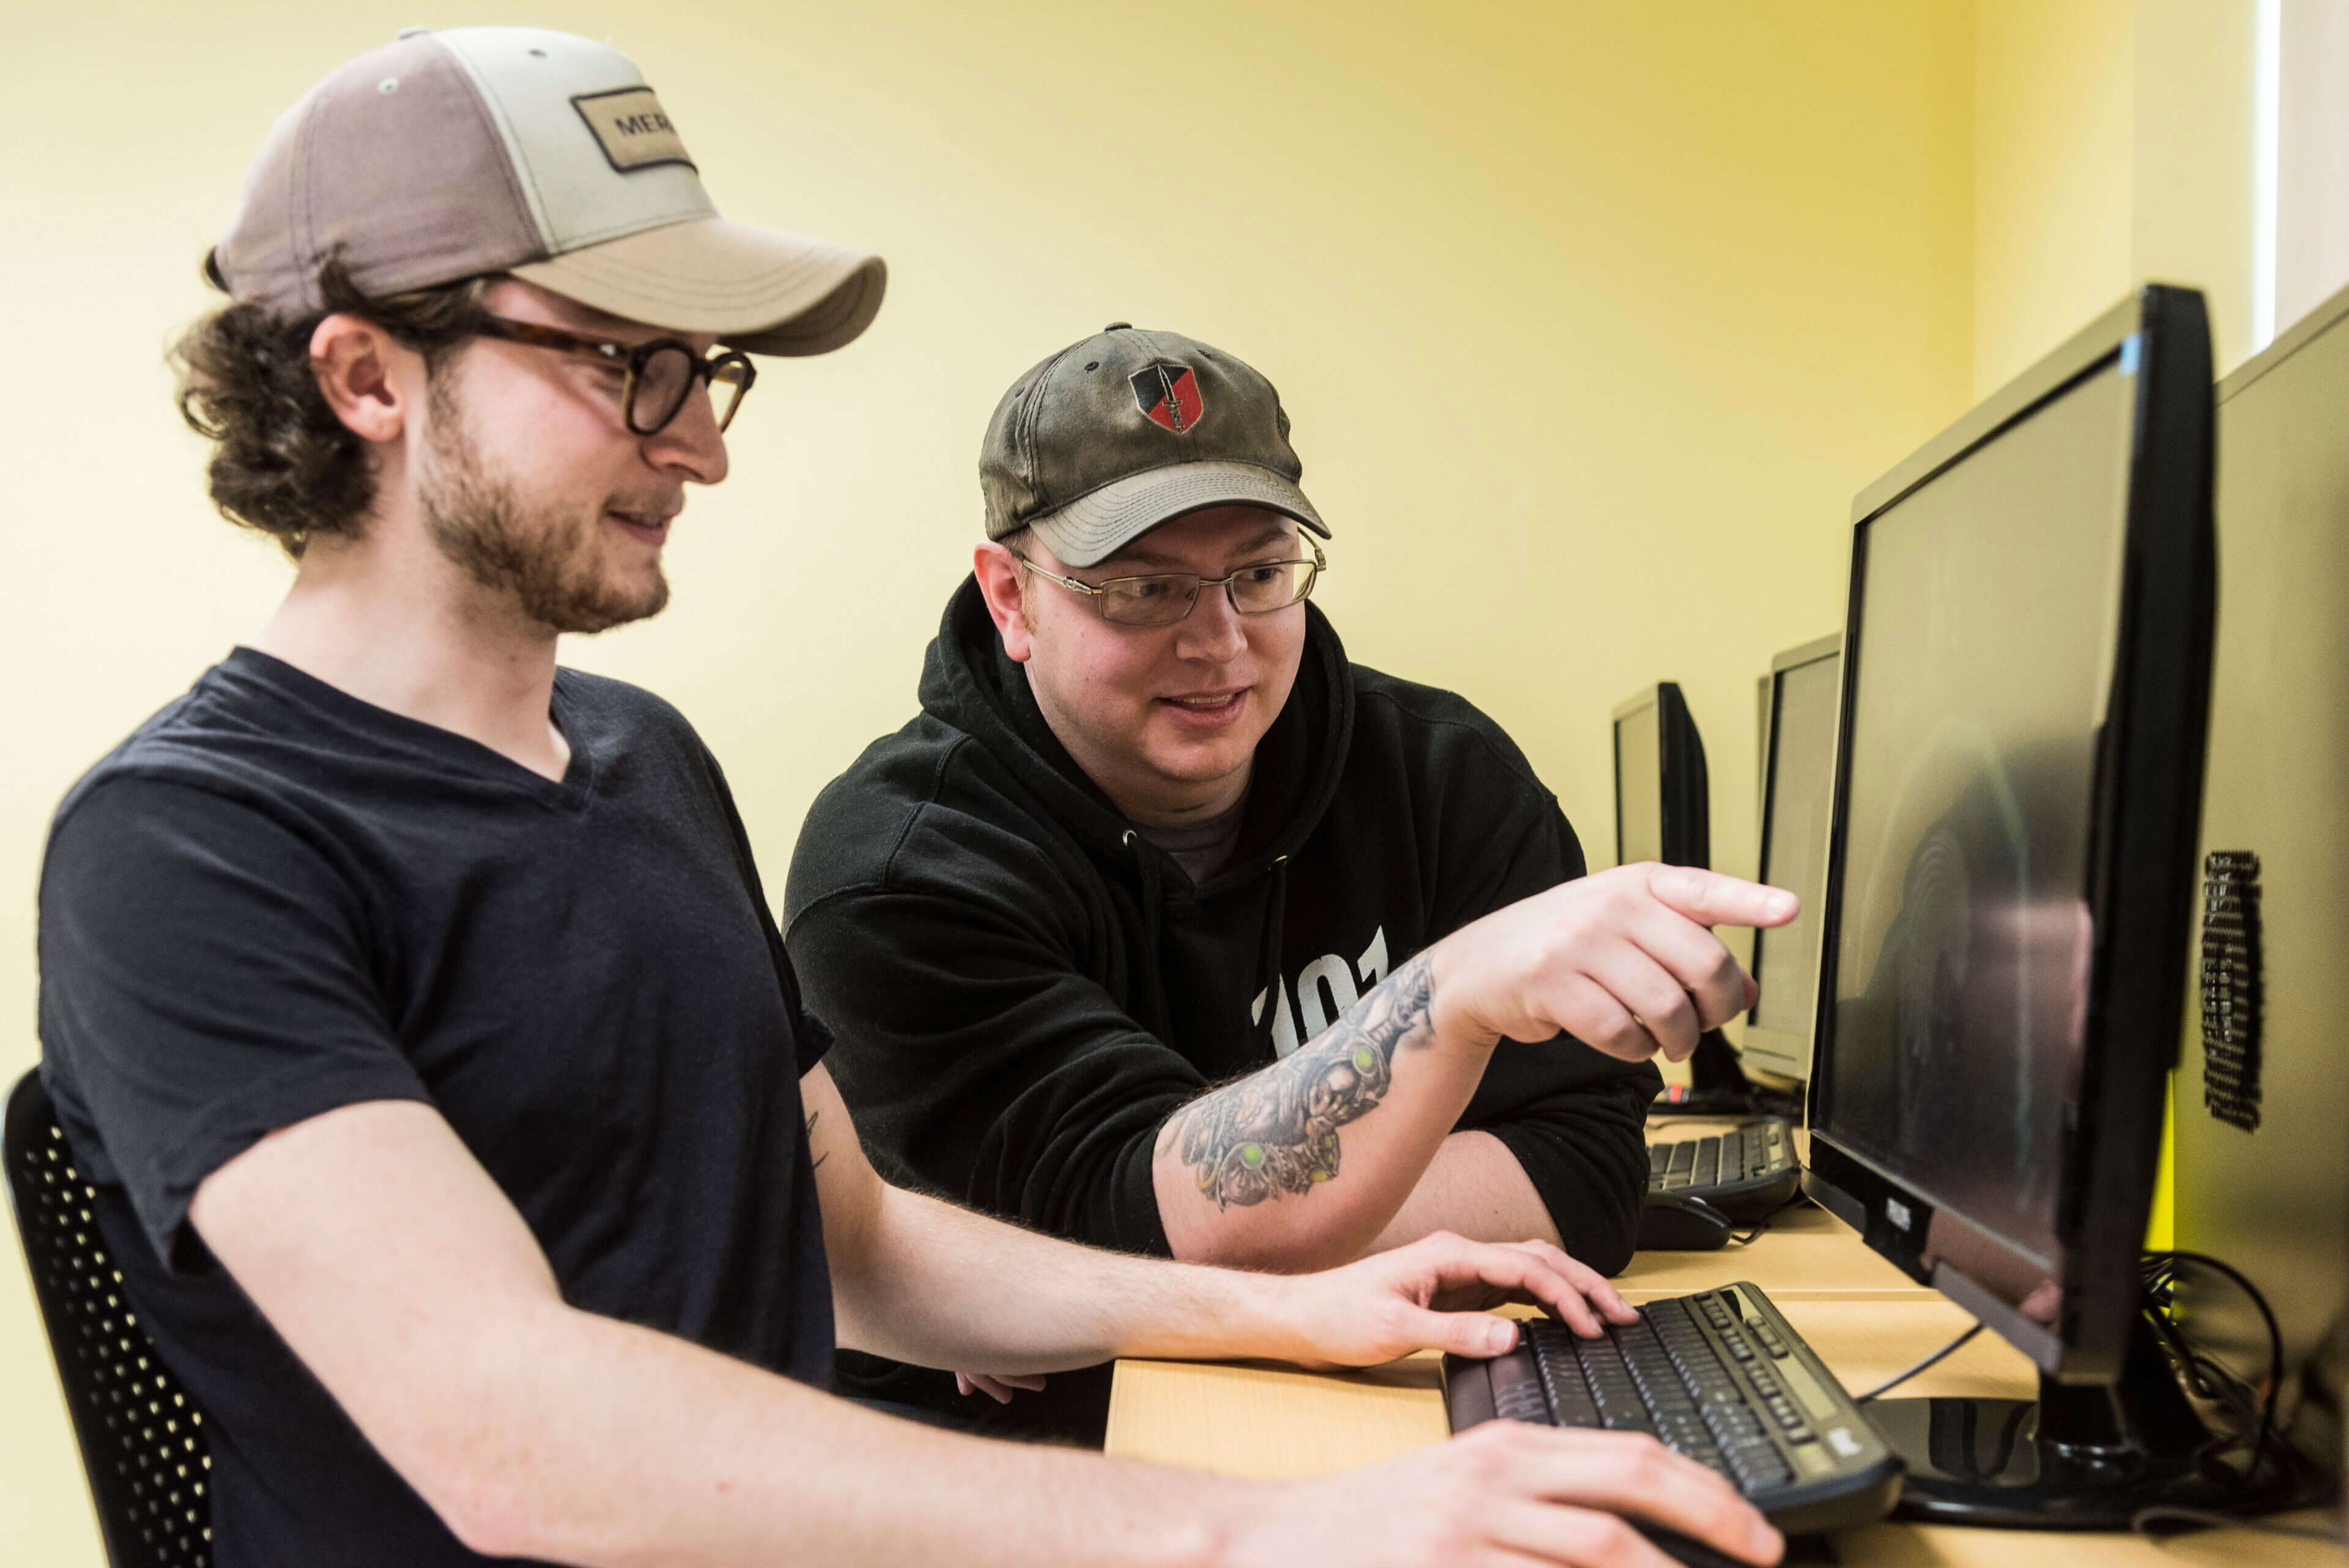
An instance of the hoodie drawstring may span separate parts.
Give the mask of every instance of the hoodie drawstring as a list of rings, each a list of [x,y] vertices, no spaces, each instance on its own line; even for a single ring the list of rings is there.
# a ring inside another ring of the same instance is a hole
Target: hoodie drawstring
[[[1268,1004],[1263,1012],[1263,1024],[1268,1035],[1276,1033],[1286,1005],[1283,979],[1280,970],[1285,923],[1286,854],[1274,858],[1268,868],[1272,880],[1268,919],[1259,945],[1257,982],[1250,992],[1265,993]]]
[[[1143,950],[1151,999],[1154,1008],[1152,1030],[1162,1041],[1171,1037],[1172,1021],[1164,986],[1164,956],[1161,952],[1163,885],[1151,852],[1131,828],[1123,834],[1122,843],[1134,853],[1142,881],[1142,909],[1143,919]]]

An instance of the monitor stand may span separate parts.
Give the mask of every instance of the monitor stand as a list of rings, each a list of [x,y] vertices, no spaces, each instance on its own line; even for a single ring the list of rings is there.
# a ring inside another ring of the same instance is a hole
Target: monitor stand
[[[2065,1386],[2042,1375],[2039,1400],[1951,1397],[1884,1399],[1865,1407],[1908,1467],[1895,1517],[1927,1522],[2006,1528],[2127,1530],[2137,1511],[2162,1504],[2242,1513],[2295,1506],[2297,1491],[2281,1431],[2271,1439],[2271,1458],[2256,1487],[2203,1469],[2199,1455],[2212,1435],[2181,1390],[2150,1329],[2139,1320],[2133,1333],[2121,1382],[2109,1387]]]
[[[1737,1054],[1719,1029],[1703,1031],[1690,1059],[1692,1083],[1683,1089],[1674,1086],[1651,1103],[1650,1116],[1727,1116],[1770,1115],[1795,1118],[1802,1109],[1795,1096],[1754,1084],[1744,1072]]]

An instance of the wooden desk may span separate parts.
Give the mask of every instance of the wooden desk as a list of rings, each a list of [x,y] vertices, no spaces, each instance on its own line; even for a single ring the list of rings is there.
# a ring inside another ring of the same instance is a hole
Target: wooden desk
[[[1733,1244],[1716,1252],[1640,1251],[1613,1283],[1631,1302],[1684,1294],[1734,1281],[1752,1282],[1780,1304],[1801,1301],[1942,1303],[1940,1293],[1916,1282],[1870,1249],[1825,1210],[1808,1204],[1776,1215],[1765,1234],[1744,1249]]]
[[[1261,1478],[1303,1477],[1373,1463],[1447,1438],[1437,1358],[1431,1353],[1360,1373],[1319,1375],[1272,1364],[1208,1365],[1129,1361],[1117,1364],[1106,1446],[1111,1454]],[[1959,1334],[1971,1320],[1932,1291],[1914,1285],[1820,1210],[1789,1211],[1751,1246],[1711,1253],[1640,1253],[1617,1283],[1635,1302],[1746,1280],[1761,1286],[1848,1387],[1867,1387],[1913,1363]],[[2227,1563],[2341,1568],[2339,1546],[2231,1531],[2178,1537],[2160,1545],[2133,1535],[1987,1531],[1887,1523],[1842,1533],[1834,1542],[1843,1568],[2180,1568]],[[1900,1391],[1909,1395],[2029,1397],[2036,1378],[2027,1360],[2002,1342],[1984,1334]]]

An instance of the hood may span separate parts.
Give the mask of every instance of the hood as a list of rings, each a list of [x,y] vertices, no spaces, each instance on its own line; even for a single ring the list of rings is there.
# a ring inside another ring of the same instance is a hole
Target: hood
[[[925,712],[979,741],[1098,858],[1112,865],[1133,863],[1124,840],[1133,826],[1067,753],[1040,713],[1022,666],[1007,656],[973,576],[953,594],[925,662],[919,697]],[[1354,713],[1353,681],[1341,643],[1326,617],[1308,601],[1306,639],[1297,680],[1283,710],[1259,744],[1241,841],[1230,863],[1199,891],[1209,892],[1253,877],[1296,849],[1315,828],[1338,790],[1350,740]]]

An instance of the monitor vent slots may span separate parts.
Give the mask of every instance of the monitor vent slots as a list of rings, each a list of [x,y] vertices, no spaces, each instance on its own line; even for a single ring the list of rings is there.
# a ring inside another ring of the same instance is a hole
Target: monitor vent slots
[[[2200,981],[2205,1106],[2216,1119],[2248,1132],[2256,1131],[2261,1120],[2260,1054],[2261,984],[2259,859],[2249,851],[2212,851],[2206,857]]]

